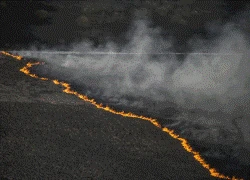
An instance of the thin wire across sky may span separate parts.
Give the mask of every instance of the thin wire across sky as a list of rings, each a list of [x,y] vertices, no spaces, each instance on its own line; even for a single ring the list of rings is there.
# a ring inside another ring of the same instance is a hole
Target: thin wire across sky
[[[25,54],[49,54],[68,55],[183,55],[187,54],[192,55],[202,55],[221,56],[230,56],[239,55],[243,55],[243,53],[217,53],[199,52],[191,52],[181,53],[171,52],[153,53],[146,53],[128,52],[103,52],[97,51],[87,52],[69,51],[10,51],[8,52],[20,54],[18,53]]]

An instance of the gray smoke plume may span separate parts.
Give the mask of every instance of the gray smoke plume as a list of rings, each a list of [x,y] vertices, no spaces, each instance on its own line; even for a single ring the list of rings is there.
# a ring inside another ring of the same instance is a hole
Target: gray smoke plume
[[[141,96],[158,101],[168,101],[173,102],[184,108],[198,108],[210,111],[222,110],[226,112],[233,110],[239,106],[247,106],[249,103],[249,82],[250,72],[248,69],[250,62],[248,58],[249,52],[248,48],[249,46],[244,34],[232,24],[227,24],[223,26],[221,36],[212,41],[206,41],[198,38],[190,40],[190,44],[194,52],[202,52],[199,54],[188,54],[183,62],[178,61],[174,54],[163,54],[157,55],[157,53],[167,53],[171,47],[171,38],[167,37],[161,37],[159,29],[148,28],[146,20],[138,20],[134,22],[132,29],[127,35],[130,40],[130,42],[120,49],[114,43],[109,42],[104,46],[94,48],[90,42],[83,42],[78,44],[74,44],[70,51],[86,53],[90,52],[94,53],[96,52],[115,53],[111,54],[96,55],[94,54],[81,56],[74,55],[40,54],[41,58],[46,59],[51,63],[55,63],[68,68],[72,69],[72,75],[80,81],[94,87],[104,89],[104,96],[124,95]],[[39,56],[38,52],[33,53],[29,52],[31,56]],[[218,53],[218,55],[201,54],[204,53]],[[136,53],[134,54],[125,54],[127,53]]]
[[[239,28],[238,24],[234,23],[228,23],[223,25],[209,24],[208,31],[217,34],[216,38],[208,40],[203,39],[197,36],[192,38],[189,42],[192,52],[186,55],[184,60],[180,61],[174,53],[166,54],[156,54],[171,52],[172,44],[172,37],[161,37],[161,28],[150,28],[147,20],[135,20],[130,31],[126,34],[129,41],[121,47],[112,42],[107,42],[105,45],[94,47],[92,43],[87,41],[80,43],[73,44],[69,50],[68,55],[62,54],[56,48],[52,50],[44,49],[39,53],[35,48],[29,51],[17,52],[21,55],[40,58],[52,64],[66,68],[70,73],[74,81],[87,85],[92,88],[101,90],[100,96],[115,100],[121,104],[128,105],[124,97],[129,96],[136,98],[133,105],[139,107],[143,106],[143,98],[151,102],[164,103],[186,111],[198,109],[205,112],[210,113],[221,112],[226,115],[223,117],[234,116],[241,114],[247,115],[250,109],[250,78],[249,41],[246,33]],[[230,124],[228,119],[217,116],[215,124]],[[195,120],[193,116],[188,118],[195,121],[198,119],[204,123],[214,123],[214,118],[202,120],[200,117]],[[250,136],[249,130],[245,130],[246,138]],[[93,54],[77,55],[77,52],[82,54],[91,52]],[[250,124],[248,119],[246,124]],[[46,53],[41,53],[45,51],[49,51]],[[217,53],[217,55],[213,54],[208,53]],[[100,52],[105,53],[100,55]]]

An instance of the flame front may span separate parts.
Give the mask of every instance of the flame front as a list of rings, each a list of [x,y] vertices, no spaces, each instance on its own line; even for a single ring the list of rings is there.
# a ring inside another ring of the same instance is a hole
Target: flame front
[[[5,51],[1,51],[0,54],[2,54],[6,56],[9,56],[18,60],[21,60],[22,58],[22,56],[14,55],[9,53]]]
[[[98,104],[94,99],[90,99],[86,96],[79,93],[71,89],[71,85],[67,83],[62,81],[56,80],[52,80],[53,83],[60,86],[64,87],[63,92],[65,93],[74,95],[86,102],[90,102],[93,105],[99,109],[101,109],[114,114],[120,115],[124,117],[135,118],[145,120],[150,122],[155,126],[159,128],[164,132],[168,133],[171,137],[180,141],[184,149],[188,152],[192,154],[196,161],[198,161],[203,167],[209,171],[211,176],[218,178],[232,180],[242,180],[244,179],[236,178],[234,175],[232,178],[228,176],[222,174],[218,172],[215,168],[211,168],[209,164],[201,157],[200,153],[194,150],[191,146],[186,139],[182,138],[172,130],[168,129],[167,127],[163,127],[158,123],[157,119],[152,118],[134,114],[135,113],[121,111],[117,111],[109,107],[102,104]],[[36,62],[34,63],[28,62],[25,67],[21,68],[20,71],[31,77],[36,78],[42,80],[49,80],[48,78],[40,77],[35,74],[30,73],[29,69],[33,66],[41,64],[41,62]],[[4,55],[12,57],[18,60],[22,60],[22,56],[16,56],[4,51],[1,52]]]

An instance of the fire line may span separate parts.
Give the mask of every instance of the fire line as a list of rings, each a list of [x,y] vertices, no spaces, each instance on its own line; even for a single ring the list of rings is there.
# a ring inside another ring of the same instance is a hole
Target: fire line
[[[160,129],[164,132],[168,133],[172,138],[179,140],[182,146],[185,150],[193,155],[194,159],[200,163],[203,167],[209,171],[211,176],[213,177],[230,180],[244,180],[242,179],[234,177],[236,176],[231,177],[224,175],[220,173],[214,168],[211,167],[201,156],[199,152],[194,150],[188,142],[187,140],[181,137],[172,130],[167,128],[168,127],[163,127],[158,123],[157,119],[152,118],[134,114],[135,113],[121,111],[117,111],[113,109],[108,106],[104,106],[103,104],[98,104],[94,99],[90,99],[86,96],[75,91],[71,89],[71,85],[67,83],[62,81],[56,80],[51,80],[55,85],[59,85],[63,87],[63,92],[65,93],[74,95],[86,102],[89,102],[96,107],[96,108],[101,109],[114,114],[120,115],[124,117],[135,118],[145,120],[150,122],[155,126]],[[38,79],[46,81],[49,81],[50,79],[44,77],[40,77],[35,74],[32,74],[29,69],[33,66],[35,66],[41,64],[41,62],[33,62],[35,63],[28,62],[24,67],[20,69],[20,71],[29,76]],[[4,51],[1,51],[0,54],[11,57],[18,60],[22,60],[22,56],[14,55]]]

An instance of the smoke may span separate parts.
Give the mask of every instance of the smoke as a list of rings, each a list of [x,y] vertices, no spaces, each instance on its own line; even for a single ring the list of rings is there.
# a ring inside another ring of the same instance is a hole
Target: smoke
[[[207,111],[222,111],[228,113],[240,108],[248,108],[249,104],[250,72],[248,69],[250,61],[248,58],[249,52],[248,48],[249,44],[244,33],[235,24],[229,23],[222,26],[214,25],[210,25],[210,32],[217,34],[216,38],[205,40],[198,37],[193,38],[188,42],[194,52],[203,52],[196,54],[188,53],[183,61],[178,60],[175,54],[156,54],[171,52],[172,46],[172,42],[171,37],[162,37],[160,28],[151,28],[146,20],[135,20],[131,28],[126,37],[130,40],[128,43],[121,47],[112,42],[108,42],[104,45],[96,47],[90,42],[85,42],[73,44],[69,51],[78,52],[105,52],[114,54],[96,54],[77,56],[73,54],[66,55],[54,54],[42,54],[29,52],[29,56],[38,57],[45,59],[51,63],[67,68],[71,72],[72,78],[77,82],[85,84],[93,88],[102,90],[102,96],[118,99],[127,96],[138,97],[154,101],[171,102],[184,109],[201,109]],[[203,53],[218,53],[218,55],[201,54]]]
[[[135,19],[126,35],[127,40],[122,46],[107,40],[106,44],[102,44],[97,47],[90,41],[86,41],[79,43],[74,43],[70,47],[48,48],[44,47],[39,50],[35,47],[30,48],[29,51],[17,51],[20,55],[42,59],[52,65],[53,69],[52,73],[56,77],[84,86],[86,95],[94,95],[95,98],[99,98],[109,103],[135,109],[146,108],[148,112],[164,118],[168,116],[171,108],[181,112],[173,118],[177,121],[183,121],[201,124],[206,127],[222,127],[230,133],[243,133],[244,140],[249,141],[250,131],[249,129],[250,123],[248,118],[250,110],[250,82],[249,37],[248,31],[249,18],[243,18],[241,17],[234,22],[224,24],[219,21],[207,24],[207,33],[210,37],[205,39],[195,34],[188,42],[190,52],[186,53],[182,60],[173,51],[174,37],[168,36],[163,36],[161,28],[153,28],[150,22],[144,19]],[[184,132],[190,128],[185,126],[184,128],[180,127]],[[211,129],[212,136],[214,136],[214,128]],[[243,141],[241,138],[236,141]],[[237,118],[237,122],[232,120]],[[68,50],[65,52],[61,49]],[[216,138],[220,138],[219,134]]]
[[[210,56],[200,55],[200,56],[189,54],[182,65],[176,69],[171,78],[172,79],[172,83],[169,89],[174,98],[174,101],[184,107],[199,108],[210,111],[221,110],[227,112],[233,110],[238,106],[247,105],[249,102],[249,72],[248,68],[249,64],[248,56],[249,52],[243,33],[238,30],[230,24],[227,24],[223,29],[223,35],[210,44],[205,42],[200,40],[193,43],[194,47],[202,47],[200,48],[193,48],[197,51],[205,51],[225,54],[230,53],[235,54],[231,56]],[[243,54],[238,54],[236,53],[245,53]]]

